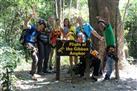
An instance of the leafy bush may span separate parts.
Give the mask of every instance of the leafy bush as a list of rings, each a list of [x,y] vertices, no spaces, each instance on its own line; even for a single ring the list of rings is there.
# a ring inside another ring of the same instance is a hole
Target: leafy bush
[[[127,41],[129,50],[129,55],[135,58],[137,58],[137,52],[136,54],[137,46],[137,1],[135,0],[133,0],[133,1],[130,5],[129,9],[127,10],[127,14],[125,22],[125,30],[129,31],[125,34],[125,37]]]
[[[0,78],[2,82],[1,81],[2,85],[3,91],[12,91],[11,86],[12,88],[12,76],[15,68],[16,68],[18,62],[19,64],[22,57],[20,54],[21,54],[21,51],[14,50],[14,49],[8,46],[3,46],[1,47],[0,48],[0,60],[1,58],[0,63]]]

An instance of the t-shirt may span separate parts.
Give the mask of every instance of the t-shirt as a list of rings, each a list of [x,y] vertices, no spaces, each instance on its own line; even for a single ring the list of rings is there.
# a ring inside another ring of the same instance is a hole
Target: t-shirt
[[[108,24],[105,28],[103,34],[104,32],[104,36],[106,41],[106,45],[109,46],[115,46],[115,38],[111,24]]]
[[[67,35],[68,31],[69,33],[69,28],[68,27],[64,27],[63,34],[64,32],[64,36]]]
[[[40,31],[42,32],[38,32],[38,36],[37,37],[38,41],[41,41],[43,43],[47,43],[45,44],[49,43],[49,38],[50,40],[49,35],[49,33],[44,31]]]
[[[24,30],[26,31],[26,33],[24,37],[24,38],[25,43],[28,43],[35,44],[37,35],[38,35],[38,31],[37,33],[35,25],[31,25],[28,29]]]
[[[69,32],[73,33],[69,36],[70,41],[71,40],[75,40],[75,38],[76,30],[74,26],[71,26],[69,30]]]
[[[76,31],[75,26],[71,26],[69,30],[69,32],[71,32],[75,33]]]
[[[76,31],[75,26],[72,26],[71,24],[70,28],[66,27],[64,27],[63,33],[65,37],[67,37],[68,40],[74,40],[75,38]]]
[[[89,23],[87,23],[83,24],[83,25],[76,28],[76,32],[77,36],[80,32],[83,32],[84,33],[86,37],[84,41],[85,41],[86,43],[87,39],[91,38],[91,33],[94,29],[93,28]]]

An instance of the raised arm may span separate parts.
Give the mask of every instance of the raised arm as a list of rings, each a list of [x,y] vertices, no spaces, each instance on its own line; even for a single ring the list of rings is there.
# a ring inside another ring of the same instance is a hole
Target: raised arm
[[[94,30],[91,32],[93,35],[94,36],[97,38],[102,41],[103,39],[104,41],[104,37],[101,36]]]
[[[32,14],[29,15],[29,17],[28,15],[24,21],[23,29],[26,29],[30,27],[28,25],[29,21],[33,18],[31,17],[36,18],[35,6],[33,4],[32,9]]]
[[[28,24],[30,20],[32,17],[32,15],[31,15],[27,16],[27,17],[24,21],[23,29],[27,29],[28,28]]]

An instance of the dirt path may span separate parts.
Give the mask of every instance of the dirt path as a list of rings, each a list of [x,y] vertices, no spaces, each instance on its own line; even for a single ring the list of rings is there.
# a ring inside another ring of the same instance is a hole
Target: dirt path
[[[28,71],[22,71],[16,72],[16,76],[19,78],[20,78],[16,83],[17,90],[15,91],[137,91],[137,66],[128,66],[130,67],[126,67],[124,70],[120,70],[120,80],[114,80],[106,81],[102,81],[102,79],[101,79],[97,82],[92,82],[90,79],[87,81],[83,79],[76,80],[74,83],[71,83],[69,79],[69,75],[64,71],[63,73],[63,70],[61,76],[61,81],[55,81],[55,74],[48,74],[44,76],[40,77],[39,75],[38,81],[29,80],[31,79],[29,73],[28,75]]]

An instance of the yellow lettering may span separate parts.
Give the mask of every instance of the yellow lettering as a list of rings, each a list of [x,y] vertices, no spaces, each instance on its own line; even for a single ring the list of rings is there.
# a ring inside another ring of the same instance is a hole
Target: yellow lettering
[[[73,51],[73,48],[68,47],[67,46],[66,51]]]
[[[82,46],[86,46],[86,43],[83,43]]]
[[[90,48],[86,48],[78,47],[74,47],[74,51],[88,51],[89,49]]]
[[[79,43],[75,43],[71,42],[70,41],[69,46],[81,46],[81,44]]]
[[[70,55],[79,56],[77,55],[81,56],[85,55],[85,52],[70,52]]]

